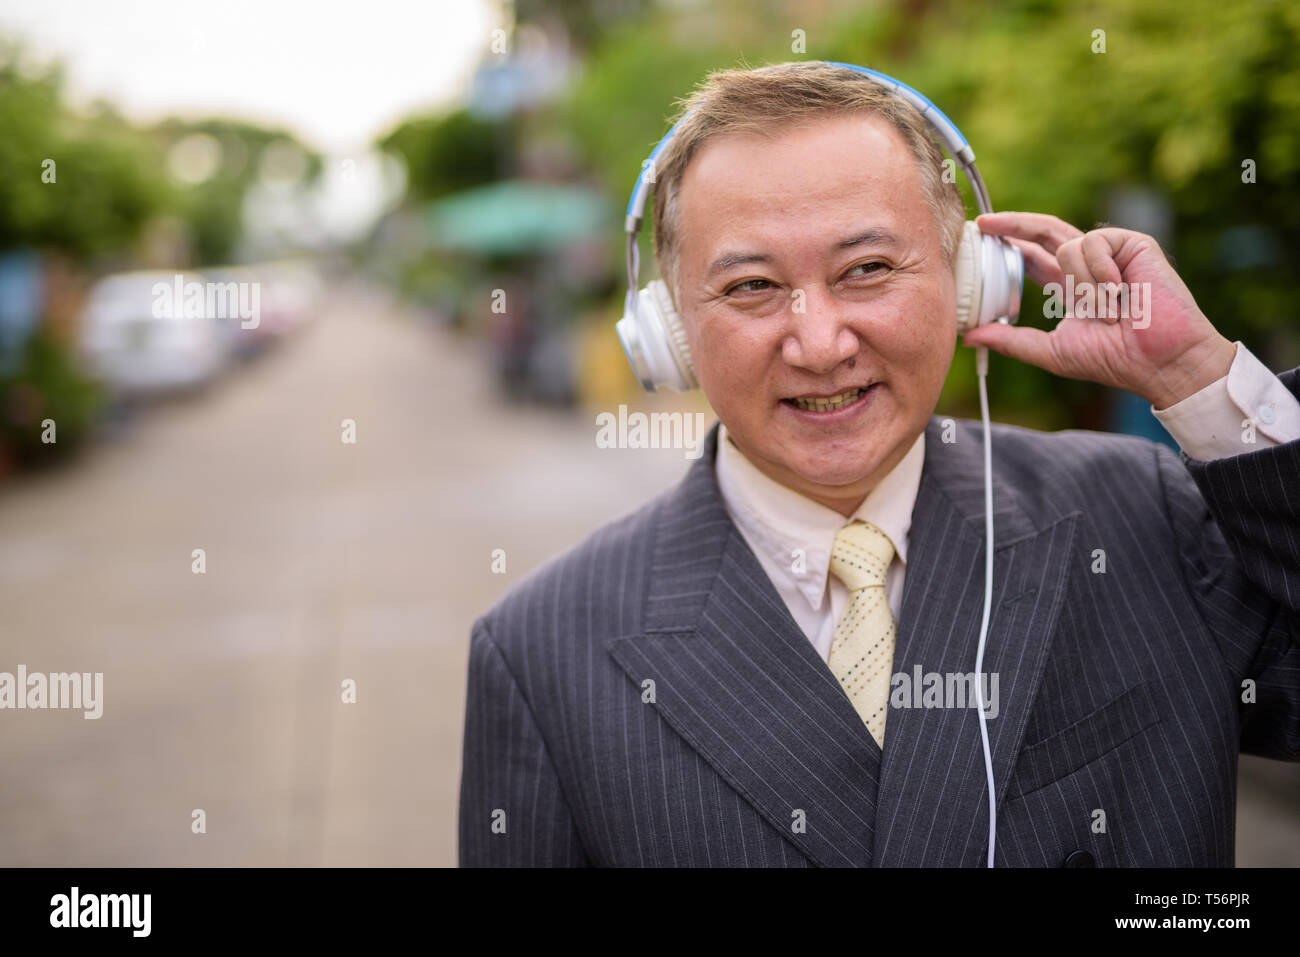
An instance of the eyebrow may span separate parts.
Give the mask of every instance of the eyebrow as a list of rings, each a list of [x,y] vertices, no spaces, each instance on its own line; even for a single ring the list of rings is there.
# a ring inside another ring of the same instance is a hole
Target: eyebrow
[[[860,245],[897,245],[900,241],[898,237],[886,230],[873,227],[836,243],[833,248],[844,249]],[[770,262],[771,257],[766,254],[758,253],[730,252],[715,260],[710,264],[707,276],[739,265],[757,262]]]

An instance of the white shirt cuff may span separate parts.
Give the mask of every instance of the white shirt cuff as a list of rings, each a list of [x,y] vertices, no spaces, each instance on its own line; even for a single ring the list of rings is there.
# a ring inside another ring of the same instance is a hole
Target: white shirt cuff
[[[1188,397],[1164,410],[1151,409],[1154,416],[1190,458],[1203,461],[1225,458],[1298,439],[1300,435],[1300,402],[1266,366],[1239,341],[1228,374]]]

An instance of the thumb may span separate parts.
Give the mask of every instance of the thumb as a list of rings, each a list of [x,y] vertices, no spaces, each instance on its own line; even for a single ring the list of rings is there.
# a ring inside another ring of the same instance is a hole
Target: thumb
[[[984,346],[997,353],[1054,372],[1056,365],[1048,333],[1043,330],[1000,323],[991,323],[965,333],[962,338],[962,343],[967,346]]]

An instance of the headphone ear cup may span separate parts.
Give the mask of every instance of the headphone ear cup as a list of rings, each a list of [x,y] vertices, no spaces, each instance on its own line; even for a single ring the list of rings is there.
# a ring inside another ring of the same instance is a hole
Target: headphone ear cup
[[[697,384],[695,378],[692,358],[684,324],[665,282],[656,278],[646,285],[647,297],[653,305],[659,323],[664,333],[669,352],[681,376],[681,383],[687,389],[695,388]]]
[[[979,323],[983,293],[983,237],[974,221],[968,221],[964,223],[955,265],[956,307],[956,320],[959,333],[964,333],[976,327]]]
[[[683,392],[691,390],[697,385],[684,326],[665,284],[659,279],[647,284],[635,297],[629,296],[624,316],[616,325],[616,330],[630,365],[643,387],[651,393],[663,388]]]
[[[1010,324],[1018,321],[1023,288],[1024,267],[1023,254],[1018,248],[1003,238],[995,236],[983,236],[983,275],[980,308],[976,316],[975,326],[1006,320]]]

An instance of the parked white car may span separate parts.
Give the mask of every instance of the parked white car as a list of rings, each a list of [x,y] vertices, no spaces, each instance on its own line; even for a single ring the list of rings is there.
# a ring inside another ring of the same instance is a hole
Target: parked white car
[[[151,393],[190,389],[206,384],[222,370],[231,354],[230,340],[221,320],[205,309],[186,309],[186,294],[194,289],[192,283],[204,284],[204,277],[197,273],[167,272],[134,272],[111,275],[97,282],[88,296],[80,332],[80,355],[89,372],[113,390],[128,394]]]

